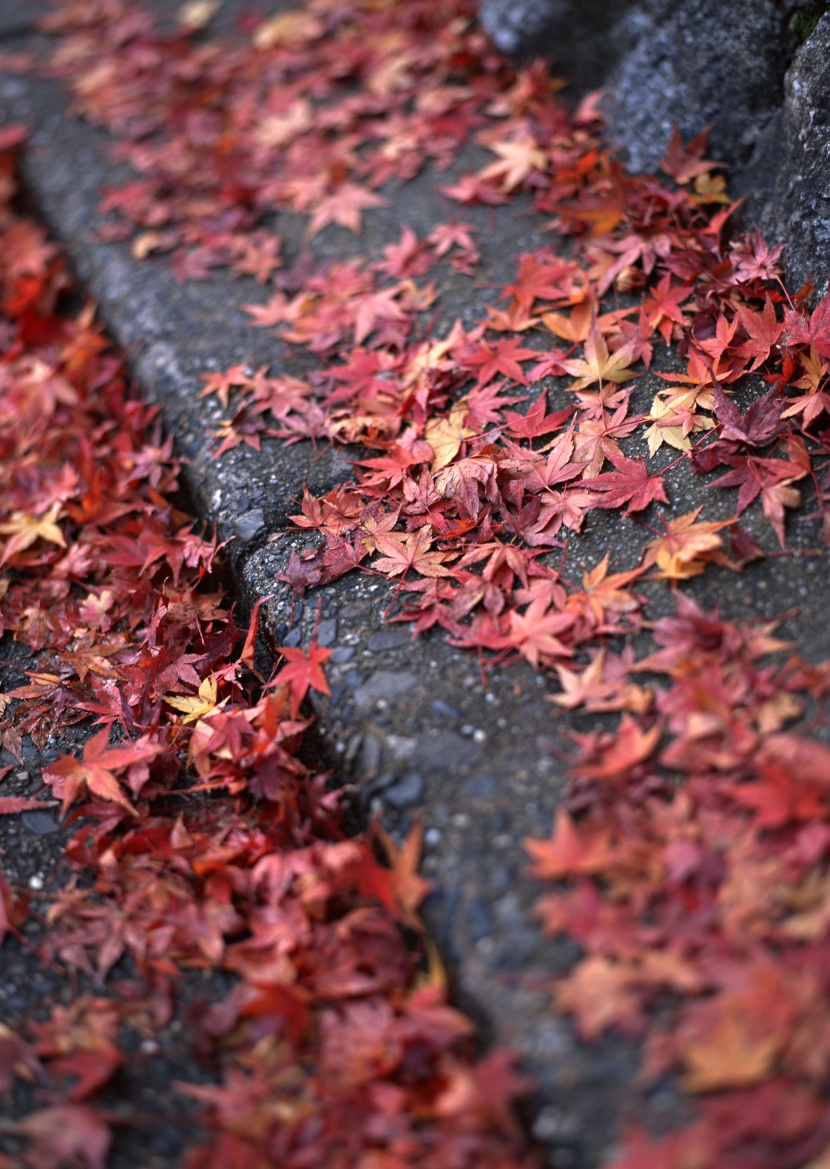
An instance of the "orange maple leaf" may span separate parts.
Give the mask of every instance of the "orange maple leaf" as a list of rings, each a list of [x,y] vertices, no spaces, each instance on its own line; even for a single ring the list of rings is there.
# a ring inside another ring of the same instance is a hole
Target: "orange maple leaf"
[[[432,883],[418,874],[423,840],[423,823],[418,819],[400,847],[380,825],[377,830],[391,869],[391,886],[400,919],[406,926],[419,932],[423,930],[423,925],[416,911],[425,897],[433,888]]]
[[[540,879],[549,878],[557,879],[578,874],[596,873],[605,869],[613,858],[613,851],[609,844],[608,835],[602,832],[580,833],[566,810],[559,810],[556,815],[554,834],[547,840],[524,838],[523,845],[534,861],[530,871],[533,876]]]
[[[696,522],[702,507],[667,522],[667,533],[650,542],[646,547],[643,563],[645,568],[654,565],[658,568],[657,577],[670,580],[684,580],[701,574],[723,543],[723,538],[716,533],[736,522],[734,517],[723,521],[708,521]]]

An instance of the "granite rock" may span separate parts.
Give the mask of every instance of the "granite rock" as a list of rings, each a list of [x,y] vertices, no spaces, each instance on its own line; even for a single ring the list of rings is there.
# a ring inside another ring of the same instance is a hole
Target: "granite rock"
[[[827,289],[830,274],[830,18],[825,0],[688,0],[680,6],[669,0],[525,0],[480,0],[480,18],[496,46],[519,60],[541,56],[550,59],[553,69],[566,68],[571,84],[567,92],[577,99],[593,88],[602,86],[609,136],[631,171],[657,170],[675,125],[686,141],[710,126],[709,155],[728,167],[732,194],[747,197],[734,221],[743,229],[759,226],[770,244],[784,244],[788,282],[795,289],[812,275],[819,295]]]
[[[786,76],[784,104],[760,139],[747,173],[741,176],[741,184],[754,187],[750,206],[762,232],[767,238],[786,245],[785,259],[790,283],[796,289],[812,275],[818,295],[827,291],[830,274],[830,14],[825,14],[797,54]]]

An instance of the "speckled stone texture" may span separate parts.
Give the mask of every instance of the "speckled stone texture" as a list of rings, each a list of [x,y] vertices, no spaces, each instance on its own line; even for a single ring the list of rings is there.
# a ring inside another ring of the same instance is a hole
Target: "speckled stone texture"
[[[769,238],[787,242],[787,268],[793,285],[798,286],[812,275],[816,281],[818,294],[826,291],[830,274],[830,18],[829,14],[822,17],[813,33],[798,52],[786,76],[784,104],[759,140],[747,175],[742,182],[752,179],[756,191],[754,202],[760,227]]]
[[[284,359],[272,332],[250,328],[241,305],[265,295],[253,282],[176,283],[162,260],[137,264],[123,246],[96,243],[91,234],[101,186],[116,183],[104,136],[69,119],[61,92],[49,83],[11,76],[0,79],[0,116],[34,127],[24,172],[31,198],[65,249],[115,338],[127,349],[143,391],[160,405],[165,426],[186,460],[186,481],[195,511],[229,543],[226,554],[243,609],[267,595],[260,626],[267,647],[309,644],[316,626],[318,642],[333,649],[327,667],[332,697],[317,697],[317,749],[322,763],[341,781],[354,784],[367,814],[381,808],[392,828],[405,829],[415,809],[424,817],[426,850],[424,869],[436,888],[425,907],[425,917],[450,970],[459,1001],[482,1022],[484,1037],[514,1047],[539,1086],[529,1109],[530,1126],[557,1169],[591,1169],[609,1158],[625,1115],[664,1127],[677,1114],[677,1098],[662,1084],[647,1101],[634,1097],[638,1054],[634,1046],[611,1035],[589,1046],[576,1041],[569,1021],[551,1009],[550,978],[568,969],[577,953],[572,943],[542,937],[532,912],[541,888],[528,877],[523,838],[549,833],[566,769],[562,748],[576,721],[546,700],[552,683],[520,662],[483,677],[475,657],[451,648],[434,632],[413,642],[407,626],[385,624],[383,616],[394,586],[366,573],[353,574],[298,601],[276,577],[309,539],[287,522],[304,483],[319,494],[351,475],[347,452],[263,442],[261,453],[242,446],[214,461],[212,433],[222,412],[214,400],[197,397],[202,375],[241,362],[278,368]],[[822,591],[826,561],[781,556],[748,567],[741,575],[715,568],[687,590],[705,607],[720,605],[727,615],[767,618],[787,613],[780,635],[806,641],[811,657],[830,657],[830,634]],[[549,240],[526,204],[479,209],[484,265],[474,281],[449,274],[440,286],[441,328],[460,318],[469,326],[515,274],[515,257]],[[360,251],[378,255],[408,221],[421,236],[448,217],[446,202],[436,194],[433,174],[388,191],[391,205],[368,216],[361,240],[331,225],[313,241],[319,262]],[[567,575],[574,580],[608,554],[616,571],[634,567],[650,534],[628,516],[603,511],[569,544]],[[710,518],[725,518],[733,502],[711,496],[683,463],[668,472],[667,483],[678,515],[707,501]],[[58,836],[22,826],[20,852],[51,849]],[[654,618],[673,609],[667,590],[643,583]],[[634,408],[642,411],[662,383],[651,373],[638,380]],[[792,543],[815,544],[815,523],[794,524]],[[756,507],[741,522],[760,540],[765,527]],[[279,225],[287,241],[300,239],[303,227],[285,215]],[[46,869],[39,859],[21,865],[21,881]],[[458,159],[459,172],[481,164],[484,153]],[[137,1155],[118,1164],[133,1169],[148,1163]],[[585,10],[617,11],[616,4],[585,4]],[[582,717],[576,729],[588,730],[595,722]]]
[[[480,17],[496,46],[518,58],[545,57],[568,74],[574,98],[601,85],[610,136],[629,168],[639,172],[657,169],[675,124],[686,141],[710,125],[710,156],[728,165],[732,192],[747,198],[737,218],[743,228],[758,224],[771,243],[786,245],[790,282],[796,287],[812,275],[819,293],[828,286],[830,264],[830,16],[819,17],[826,4],[812,0],[670,0],[524,0],[481,0]]]

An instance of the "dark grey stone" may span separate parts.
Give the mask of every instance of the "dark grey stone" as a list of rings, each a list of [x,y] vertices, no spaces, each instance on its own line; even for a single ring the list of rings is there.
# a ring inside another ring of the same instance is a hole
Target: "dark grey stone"
[[[452,731],[442,729],[434,731],[423,738],[419,745],[419,757],[423,762],[439,771],[452,771],[469,763],[481,753],[480,747]]]
[[[363,738],[357,763],[356,770],[357,775],[360,780],[370,780],[377,776],[382,762],[382,743],[378,735],[366,734]]]
[[[21,814],[22,825],[30,832],[38,836],[44,836],[60,831],[60,825],[54,817],[45,811],[32,810]]]
[[[822,17],[813,33],[798,52],[786,76],[784,107],[770,123],[759,141],[750,166],[740,180],[742,185],[756,187],[750,209],[767,239],[787,245],[784,259],[791,286],[796,289],[811,276],[815,279],[817,295],[825,293],[830,275],[830,13]]]
[[[384,802],[398,811],[416,805],[422,800],[424,793],[424,781],[421,775],[414,773],[410,773],[384,791],[383,798]]]
[[[344,646],[338,646],[333,649],[331,654],[330,661],[335,665],[340,665],[349,662],[354,656],[355,652],[354,647]]]
[[[234,523],[236,534],[244,541],[250,541],[265,530],[265,517],[262,508],[257,508],[246,512],[238,517]]]
[[[474,799],[489,799],[498,794],[500,787],[499,781],[495,776],[488,774],[479,774],[464,782],[462,790],[465,795]]]
[[[689,0],[679,5],[667,0],[654,0],[641,8],[640,33],[635,46],[623,57],[608,79],[609,95],[606,104],[609,132],[634,170],[656,170],[676,124],[685,141],[711,123],[710,155],[732,165],[745,163],[763,128],[783,99],[785,22],[782,6],[777,0]]]
[[[409,632],[399,629],[381,630],[372,634],[367,643],[367,648],[373,652],[380,652],[397,648],[406,644],[412,640]]]
[[[320,622],[317,628],[317,632],[316,636],[318,645],[322,647],[330,647],[336,639],[338,627],[336,618],[329,618]]]
[[[407,671],[396,671],[380,670],[371,675],[367,681],[356,689],[354,697],[355,703],[359,708],[364,707],[379,700],[394,700],[406,694],[416,685],[418,680],[417,675]]]
[[[555,70],[566,72],[570,92],[583,93],[602,84],[609,70],[636,38],[639,12],[626,0],[584,0],[579,5],[570,0],[481,0],[479,8],[481,21],[496,47],[505,53],[523,59],[546,57],[551,59]]]
[[[472,941],[478,941],[492,934],[494,925],[491,912],[487,904],[479,896],[473,896],[466,903],[465,912]]]

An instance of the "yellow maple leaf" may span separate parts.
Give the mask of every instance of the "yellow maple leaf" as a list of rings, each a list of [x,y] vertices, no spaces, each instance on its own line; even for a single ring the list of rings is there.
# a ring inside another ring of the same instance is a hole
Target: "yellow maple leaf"
[[[177,14],[178,23],[189,31],[199,30],[207,26],[221,5],[221,0],[191,0],[181,6]]]
[[[65,548],[66,541],[60,528],[56,522],[61,513],[62,505],[56,501],[45,515],[40,517],[30,516],[20,511],[13,512],[9,521],[0,524],[0,534],[11,536],[0,557],[0,565],[5,563],[18,553],[27,549],[40,538]]]
[[[267,49],[277,44],[286,45],[300,45],[318,38],[325,32],[325,26],[322,20],[312,13],[294,12],[282,12],[270,17],[258,26],[253,35],[253,44],[258,49]]]
[[[172,694],[164,694],[164,701],[179,711],[183,713],[182,724],[195,722],[217,709],[217,683],[215,675],[211,675],[200,683],[197,695],[187,696]]]
[[[455,404],[447,417],[429,420],[425,426],[424,437],[433,451],[432,471],[437,472],[450,463],[459,451],[463,440],[473,436],[476,432],[463,424],[468,411],[467,398],[461,398]]]
[[[713,407],[711,391],[705,392],[698,389],[690,390],[685,387],[673,387],[668,391],[662,391],[654,397],[650,413],[645,417],[653,423],[644,433],[649,449],[649,454],[654,455],[664,442],[682,452],[691,449],[689,434],[714,427],[714,419],[696,412],[696,406]]]

